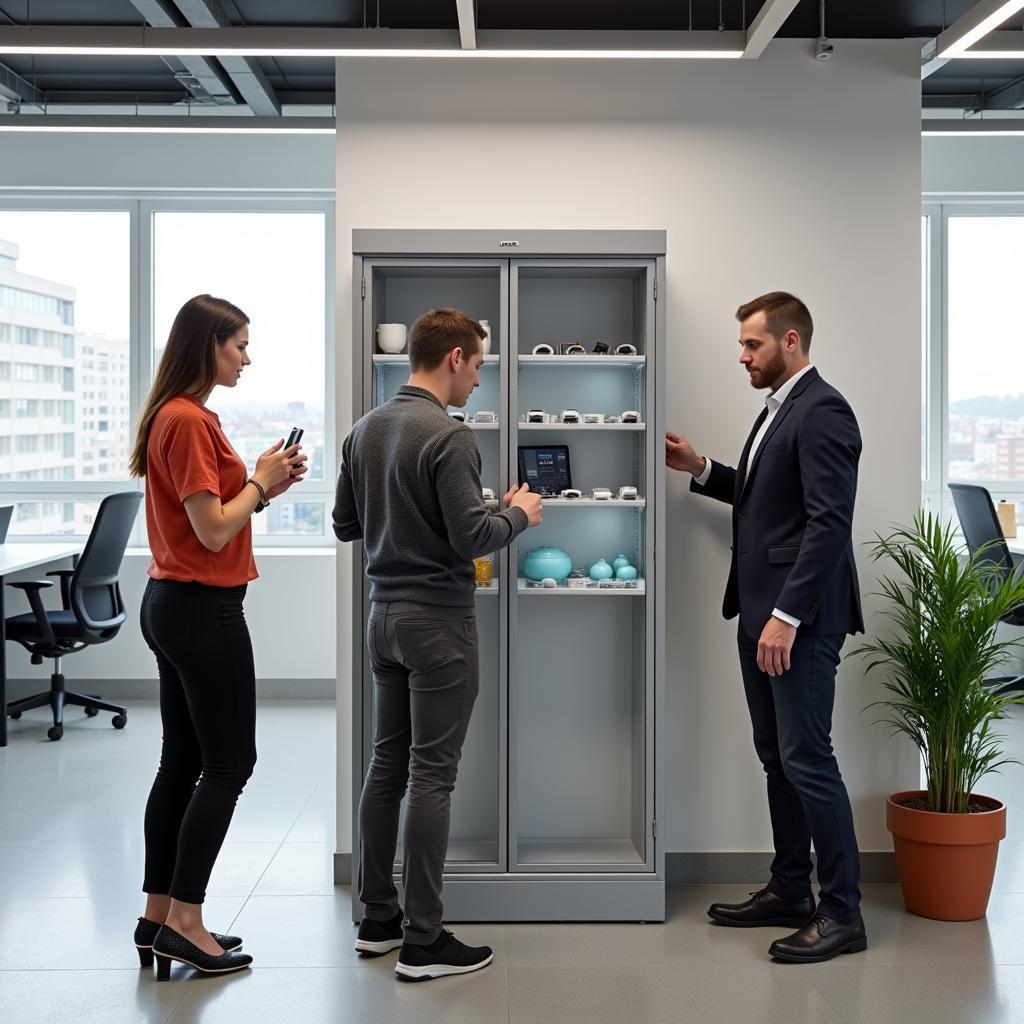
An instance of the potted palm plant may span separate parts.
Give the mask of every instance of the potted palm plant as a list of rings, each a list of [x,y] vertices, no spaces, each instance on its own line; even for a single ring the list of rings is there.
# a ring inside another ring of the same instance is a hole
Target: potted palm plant
[[[985,548],[970,555],[958,541],[953,528],[929,513],[919,512],[910,528],[902,527],[873,544],[872,560],[889,559],[898,571],[898,578],[883,576],[881,594],[888,602],[884,613],[894,627],[892,635],[863,644],[854,653],[868,658],[866,673],[880,672],[888,698],[869,705],[887,710],[882,721],[917,745],[925,765],[927,789],[894,793],[887,800],[887,824],[892,836],[906,908],[922,916],[944,920],[971,920],[985,915],[995,870],[999,842],[1005,835],[1005,804],[974,792],[981,778],[1008,763],[996,725],[1022,697],[988,684],[1021,641],[995,638],[1000,620],[1024,602],[1024,581],[986,557]]]

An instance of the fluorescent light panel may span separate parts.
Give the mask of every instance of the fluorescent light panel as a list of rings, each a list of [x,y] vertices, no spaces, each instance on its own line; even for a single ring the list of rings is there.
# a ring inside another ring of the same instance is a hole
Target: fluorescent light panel
[[[90,115],[0,115],[0,132],[31,133],[142,133],[156,134],[177,133],[230,134],[331,135],[336,132],[333,118],[311,117],[267,118],[230,116],[140,116],[118,121],[114,116]]]
[[[962,59],[973,58],[978,54],[966,52],[971,47],[997,28],[1009,18],[1024,9],[1024,0],[982,0],[939,35],[936,56],[942,58]]]
[[[1017,137],[1024,136],[1024,119],[1008,119],[1002,120],[962,120],[932,119],[923,121],[921,135],[928,137]]]
[[[152,28],[116,26],[106,28],[84,27],[0,27],[0,54],[211,56],[467,59],[587,59],[616,60],[740,59],[746,38],[742,32],[609,33],[605,32],[477,32],[477,49],[462,49],[458,31],[406,31],[402,30],[273,28],[259,27],[215,29]]]

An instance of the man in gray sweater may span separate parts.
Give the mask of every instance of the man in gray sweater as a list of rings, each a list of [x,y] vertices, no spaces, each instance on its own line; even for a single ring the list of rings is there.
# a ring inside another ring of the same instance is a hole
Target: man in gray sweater
[[[345,442],[333,518],[334,533],[342,541],[363,540],[372,603],[366,631],[374,688],[373,750],[359,805],[359,897],[365,909],[354,948],[365,955],[381,955],[401,946],[396,972],[405,978],[420,979],[472,972],[492,962],[490,947],[467,947],[442,927],[442,875],[448,842],[451,794],[478,686],[474,558],[495,551],[541,520],[541,499],[524,485],[505,494],[502,511],[489,513],[482,499],[480,455],[471,429],[447,415],[447,406],[464,407],[479,381],[484,330],[479,323],[456,309],[436,308],[418,317],[409,334],[410,379],[395,397],[358,420]],[[398,834],[400,804],[408,788],[403,859],[404,919],[392,877]]]

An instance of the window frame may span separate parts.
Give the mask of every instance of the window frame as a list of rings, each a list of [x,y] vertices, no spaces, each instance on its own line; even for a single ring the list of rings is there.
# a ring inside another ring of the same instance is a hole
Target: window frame
[[[152,380],[154,345],[154,214],[163,212],[228,213],[316,212],[324,215],[324,323],[325,357],[323,402],[325,422],[324,481],[304,481],[294,500],[323,501],[325,506],[323,535],[293,535],[253,536],[257,549],[334,546],[328,518],[334,499],[333,467],[337,466],[336,414],[334,396],[335,354],[335,202],[331,190],[234,190],[74,189],[42,194],[28,189],[0,190],[0,210],[52,212],[120,212],[129,214],[129,416],[133,429]],[[0,481],[0,503],[31,501],[97,502],[115,491],[144,490],[144,481],[128,478],[122,480],[30,481]],[[144,516],[138,516],[129,546],[148,547]],[[46,533],[19,533],[8,537],[8,543],[40,541],[54,536]]]

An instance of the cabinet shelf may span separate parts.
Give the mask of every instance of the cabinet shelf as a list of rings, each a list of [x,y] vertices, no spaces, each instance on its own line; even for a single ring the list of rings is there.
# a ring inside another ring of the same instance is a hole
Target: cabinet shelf
[[[408,353],[390,354],[373,353],[372,358],[372,362],[376,365],[399,365],[403,364],[408,365],[409,359]],[[484,366],[497,365],[500,361],[500,355],[496,354],[489,354],[484,356]]]
[[[639,498],[634,500],[581,498],[577,499],[551,498],[543,497],[542,502],[543,510],[556,509],[608,507],[615,508],[629,508],[642,509],[646,507],[646,498]]]
[[[604,431],[641,432],[646,429],[646,423],[611,423],[589,424],[541,423],[526,423],[520,422],[516,425],[520,431]]]
[[[644,596],[646,592],[645,579],[639,579],[635,581],[635,587],[627,588],[600,587],[596,586],[580,588],[570,588],[563,582],[552,588],[548,588],[532,585],[525,577],[519,577],[517,581],[517,587],[519,595],[534,596],[563,597],[631,597]]]
[[[526,867],[537,867],[542,865],[559,866],[592,866],[608,864],[643,865],[643,858],[629,838],[577,838],[553,839],[519,838],[517,856],[519,865]]]
[[[519,366],[556,366],[571,367],[592,366],[644,368],[646,364],[646,357],[642,355],[630,356],[602,355],[519,355],[518,360]]]

